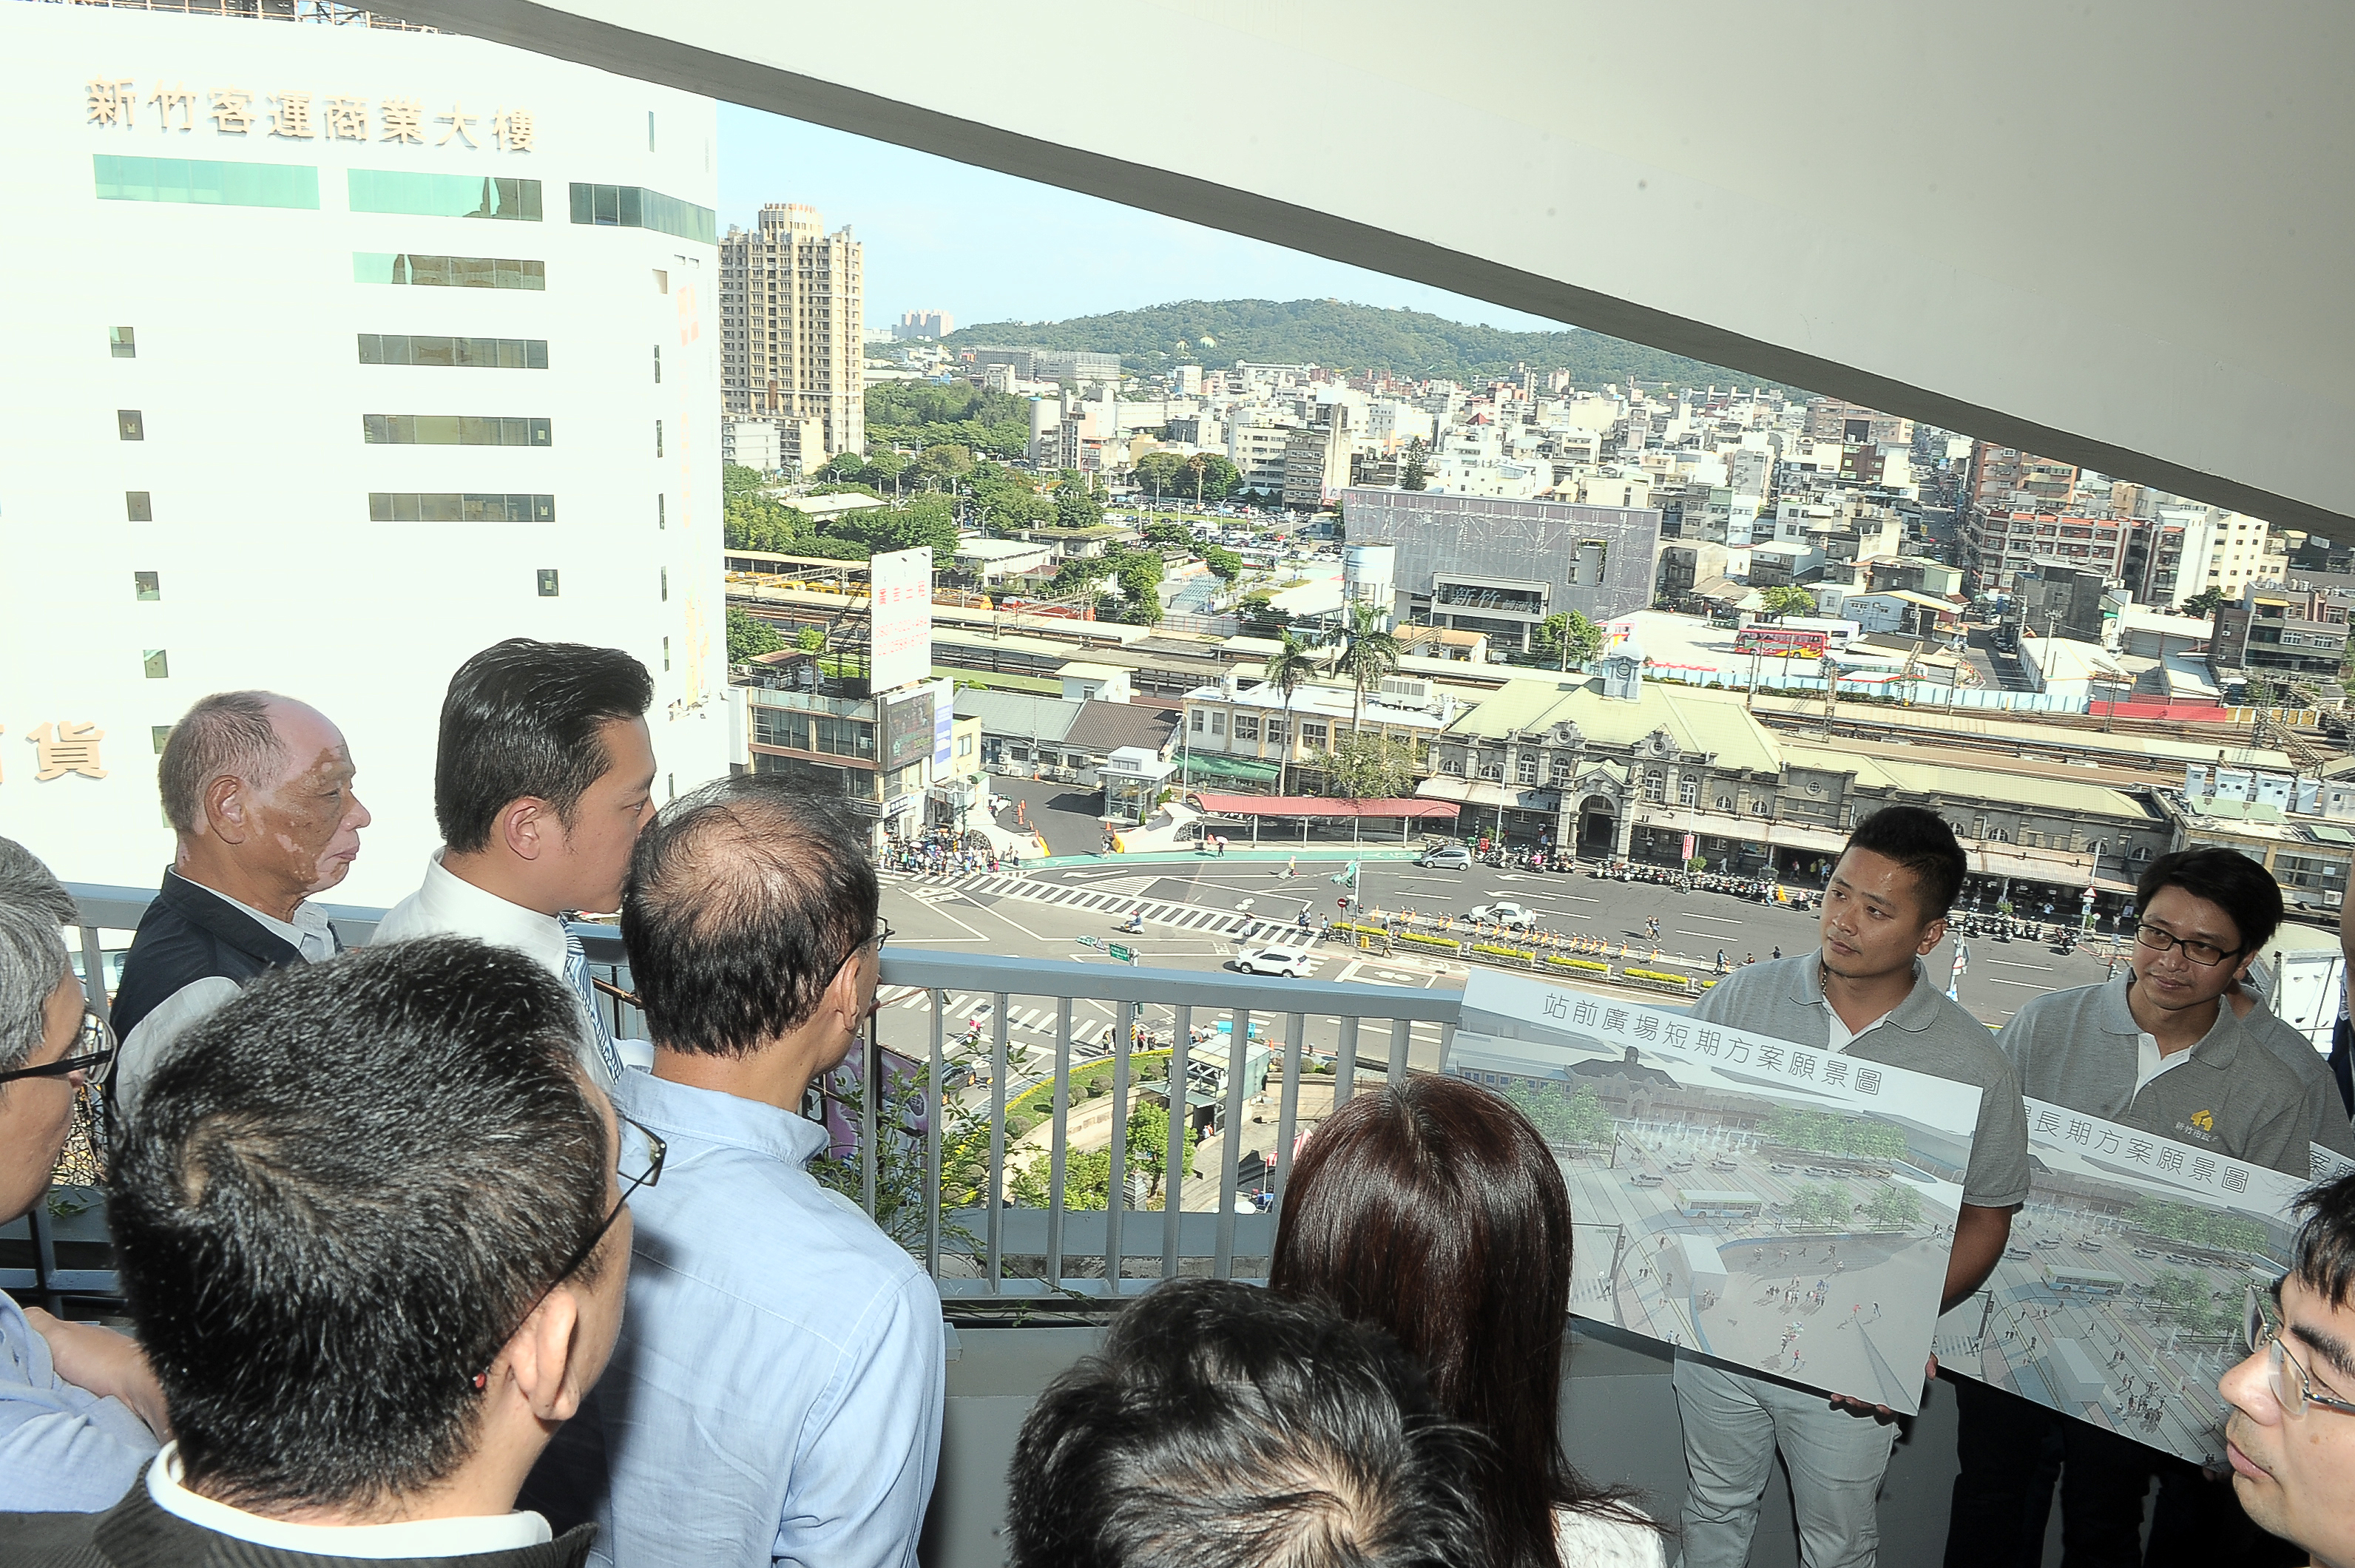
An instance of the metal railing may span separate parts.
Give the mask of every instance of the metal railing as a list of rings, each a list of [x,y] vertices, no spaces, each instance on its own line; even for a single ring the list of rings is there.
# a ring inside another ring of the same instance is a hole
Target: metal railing
[[[1461,992],[953,953],[893,945],[883,950],[882,982],[894,1006],[878,1010],[858,1071],[828,1090],[852,1113],[853,1136],[823,1172],[922,1262],[951,1303],[1113,1297],[1183,1272],[1252,1277],[1273,1247],[1273,1211],[1239,1212],[1251,1158],[1261,1160],[1251,1185],[1280,1202],[1300,1129],[1365,1087],[1438,1066],[1461,1010]],[[44,1202],[0,1234],[0,1287],[54,1296],[119,1295],[101,1209]],[[124,946],[154,894],[149,890],[75,885],[79,926],[71,940],[90,1004],[104,1017]],[[1074,1204],[1074,1174],[1083,1149],[1072,1134],[1076,1072],[1107,1079],[1108,1108],[1103,1208]],[[613,926],[574,925],[598,978],[607,1023],[618,1039],[643,1038],[624,949]],[[1158,1207],[1125,1142],[1132,1115],[1156,1101],[1167,1118]],[[324,909],[346,946],[367,943],[384,912],[329,904]],[[954,1008],[986,1005],[986,1050],[964,1051]],[[1009,1134],[1009,1115],[1035,1101],[1044,1113],[1042,1148]],[[1186,1158],[1169,1152],[1182,1136],[1217,1157],[1186,1189]],[[1273,1110],[1273,1141],[1267,1156],[1247,1156],[1245,1132]],[[944,1087],[954,1065],[973,1076],[963,1092]],[[1025,1177],[1043,1165],[1043,1191]],[[1112,1021],[1082,1024],[1082,1009]]]

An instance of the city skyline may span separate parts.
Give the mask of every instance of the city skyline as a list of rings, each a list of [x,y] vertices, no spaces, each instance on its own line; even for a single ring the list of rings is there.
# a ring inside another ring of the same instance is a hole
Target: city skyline
[[[866,325],[880,328],[915,308],[946,309],[962,325],[1006,320],[1049,321],[1194,298],[1337,298],[1385,308],[1405,307],[1510,330],[1559,330],[1570,325],[1361,268],[724,101],[719,114],[719,223],[752,229],[764,202],[796,202],[817,208],[831,229],[849,223],[858,240],[870,244]],[[1041,248],[1061,259],[1055,269],[1037,265]],[[977,233],[990,243],[965,245]]]

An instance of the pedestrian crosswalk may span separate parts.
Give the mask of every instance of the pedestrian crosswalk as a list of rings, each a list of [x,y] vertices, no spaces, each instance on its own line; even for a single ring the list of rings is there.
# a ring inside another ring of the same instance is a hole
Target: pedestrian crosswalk
[[[975,873],[943,879],[909,872],[879,872],[883,883],[923,881],[945,893],[961,892],[1016,899],[1078,911],[1120,915],[1140,913],[1146,923],[1173,930],[1199,932],[1243,941],[1296,933],[1296,924],[1207,906],[1142,898],[1133,892],[1107,888],[1044,881],[1001,874]],[[914,896],[938,896],[926,888]]]

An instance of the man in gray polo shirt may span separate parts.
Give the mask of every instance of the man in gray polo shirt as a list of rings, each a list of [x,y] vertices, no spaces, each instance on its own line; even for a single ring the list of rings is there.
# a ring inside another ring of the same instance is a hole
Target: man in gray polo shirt
[[[2223,997],[2251,1038],[2260,1040],[2297,1076],[2312,1104],[2314,1124],[2309,1136],[2313,1143],[2350,1158],[2355,1158],[2355,1134],[2327,1058],[2299,1031],[2272,1011],[2265,997],[2255,983],[2260,973],[2255,968]]]
[[[2310,1172],[2309,1140],[2321,1141],[2337,1095],[2328,1074],[2299,1074],[2267,1034],[2284,1030],[2309,1058],[2313,1050],[2238,987],[2284,916],[2279,887],[2259,863],[2233,850],[2213,848],[2175,852],[2153,861],[2137,887],[2137,926],[2129,971],[2106,983],[2045,994],[2023,1006],[1998,1037],[2026,1095],[2302,1178]],[[2047,1434],[2057,1425],[2062,1442],[2062,1510],[2065,1550],[2073,1562],[2138,1562],[2145,1496],[2154,1468],[2163,1483],[2150,1533],[2155,1561],[2225,1561],[2245,1548],[2253,1532],[2230,1493],[2190,1465],[1999,1390],[1967,1381],[1957,1384],[1958,1465],[1945,1559],[1947,1568],[2002,1568],[2041,1561],[2044,1507],[2034,1496],[2033,1473]]]
[[[2014,1077],[1987,1029],[1942,992],[1920,960],[1945,940],[1945,916],[1966,870],[1964,854],[1945,820],[1920,807],[1888,806],[1859,825],[1832,872],[1820,915],[1821,950],[1744,967],[1713,987],[1695,1011],[1699,1019],[1966,1083],[1983,1092],[1941,1306],[1950,1306],[1978,1287],[1998,1261],[2029,1183],[2026,1119]],[[1867,1568],[1878,1552],[1877,1497],[1896,1431],[1887,1409],[1834,1400],[1763,1377],[1678,1356],[1673,1380],[1682,1417],[1690,1484],[1680,1526],[1686,1568],[1738,1568],[1745,1562],[1778,1446],[1790,1470],[1804,1568]]]

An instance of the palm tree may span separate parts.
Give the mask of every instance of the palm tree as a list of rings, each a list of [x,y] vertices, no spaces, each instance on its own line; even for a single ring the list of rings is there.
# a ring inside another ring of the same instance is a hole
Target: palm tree
[[[1358,600],[1348,604],[1348,622],[1337,635],[1337,647],[1332,660],[1334,669],[1348,671],[1354,689],[1352,735],[1361,732],[1362,709],[1368,688],[1397,669],[1402,650],[1398,638],[1384,626],[1385,613],[1378,605]]]
[[[1266,683],[1274,687],[1283,696],[1285,717],[1285,738],[1279,754],[1278,796],[1284,795],[1288,758],[1295,741],[1291,709],[1296,690],[1309,680],[1320,657],[1320,651],[1286,627],[1280,630],[1280,648],[1266,660],[1264,677]]]

